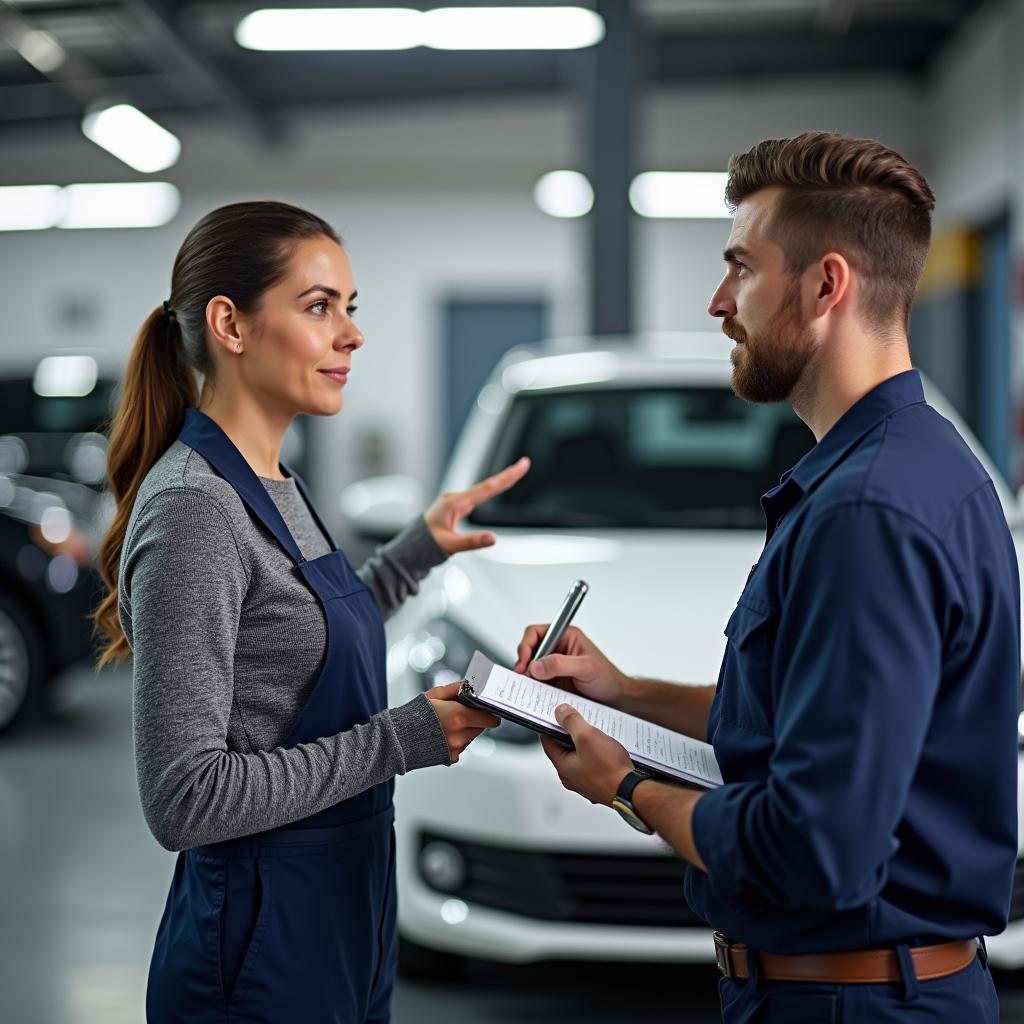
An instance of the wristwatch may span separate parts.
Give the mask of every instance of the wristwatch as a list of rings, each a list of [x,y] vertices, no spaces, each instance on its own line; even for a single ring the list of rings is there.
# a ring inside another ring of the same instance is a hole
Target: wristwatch
[[[655,832],[643,820],[634,808],[632,801],[632,794],[638,783],[650,778],[651,776],[633,769],[624,778],[620,784],[611,805],[630,826],[638,831],[647,835],[651,835]]]

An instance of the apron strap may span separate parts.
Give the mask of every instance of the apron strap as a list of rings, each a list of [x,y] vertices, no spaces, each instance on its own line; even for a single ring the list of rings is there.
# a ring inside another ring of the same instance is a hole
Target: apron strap
[[[211,465],[234,489],[253,514],[271,533],[298,566],[305,561],[281,514],[254,471],[230,439],[215,421],[194,407],[186,410],[185,422],[178,439],[204,457]]]

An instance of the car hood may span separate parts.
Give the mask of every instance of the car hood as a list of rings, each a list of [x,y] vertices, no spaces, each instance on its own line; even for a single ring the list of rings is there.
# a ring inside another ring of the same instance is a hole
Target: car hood
[[[518,640],[528,624],[550,622],[575,578],[585,579],[591,588],[574,621],[624,670],[632,674],[698,683],[712,683],[717,677],[724,646],[723,628],[764,543],[761,531],[695,531],[683,534],[651,531],[622,531],[587,534],[546,534],[500,530],[496,546],[451,561],[432,584],[444,590],[446,614],[498,658],[512,665]]]

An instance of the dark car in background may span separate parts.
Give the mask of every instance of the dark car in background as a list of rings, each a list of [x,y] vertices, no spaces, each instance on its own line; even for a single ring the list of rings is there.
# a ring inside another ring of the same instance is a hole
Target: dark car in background
[[[101,593],[94,566],[99,543],[110,514],[109,503],[103,492],[106,440],[102,432],[113,410],[117,377],[99,354],[78,351],[52,354],[28,365],[10,365],[0,368],[0,732],[44,704],[49,682],[72,664],[91,655],[93,648],[90,615]]]

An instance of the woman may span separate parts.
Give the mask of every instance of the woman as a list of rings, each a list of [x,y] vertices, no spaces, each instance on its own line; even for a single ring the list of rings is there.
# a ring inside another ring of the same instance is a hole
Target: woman
[[[349,261],[335,232],[317,216],[281,203],[259,202],[225,206],[204,217],[187,236],[175,261],[170,298],[146,319],[132,352],[109,442],[109,477],[118,512],[104,543],[101,568],[108,592],[95,617],[108,640],[100,664],[134,654],[134,729],[138,779],[146,820],[161,845],[180,852],[150,967],[146,1012],[150,1022],[363,1022],[388,1020],[396,951],[392,790],[395,774],[454,761],[473,738],[498,720],[455,703],[457,684],[436,688],[400,707],[386,708],[384,620],[447,555],[494,543],[492,534],[459,535],[454,527],[477,503],[513,485],[529,467],[525,460],[463,493],[445,495],[356,573],[333,545],[301,482],[278,463],[282,439],[295,414],[330,415],[340,410],[352,358],[364,339],[353,321],[355,290]]]

